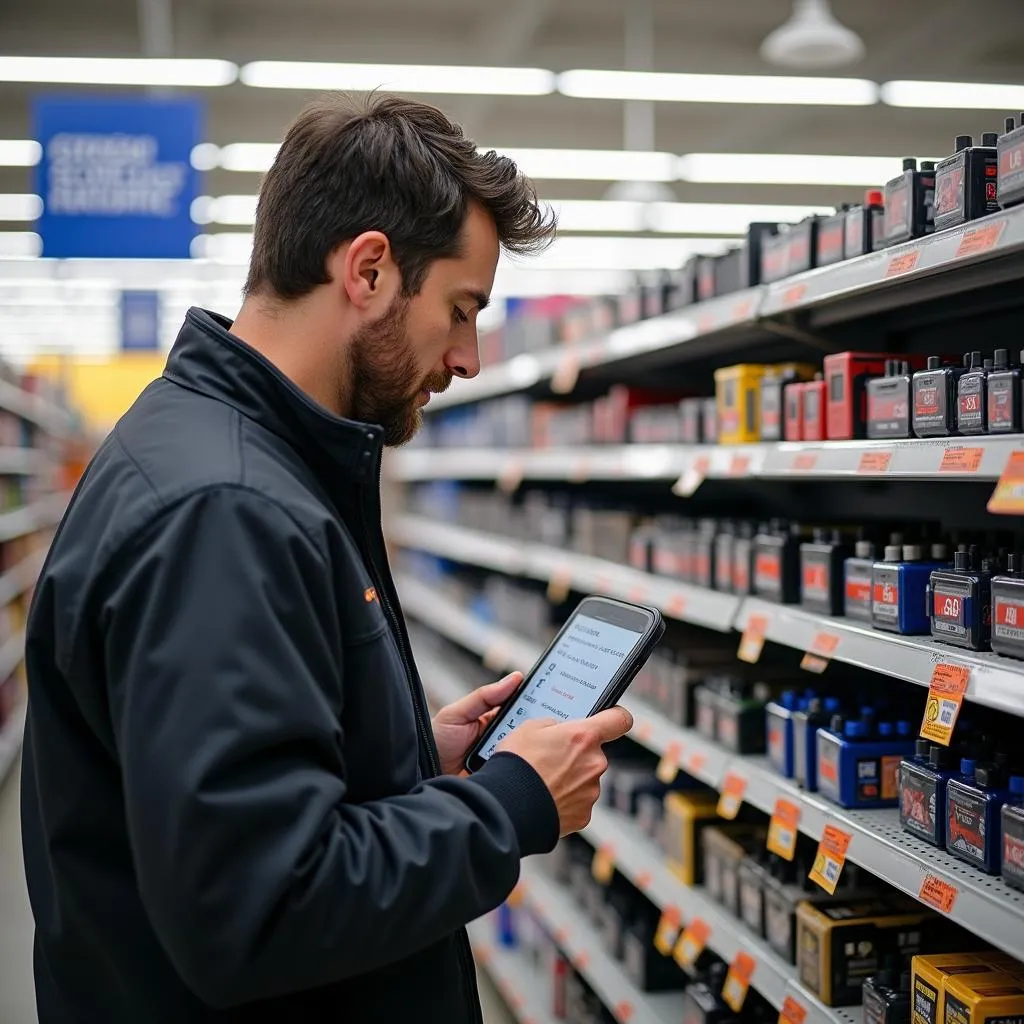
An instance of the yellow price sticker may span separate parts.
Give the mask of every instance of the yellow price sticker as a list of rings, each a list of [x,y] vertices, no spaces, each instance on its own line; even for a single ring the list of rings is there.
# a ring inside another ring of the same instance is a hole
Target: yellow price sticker
[[[756,968],[756,961],[748,954],[742,951],[736,954],[725,980],[722,991],[722,998],[735,1013],[741,1012],[744,1003]]]
[[[731,771],[726,774],[723,782],[720,796],[717,807],[717,814],[721,817],[732,821],[737,817],[743,801],[748,783],[748,779]]]
[[[600,845],[595,851],[591,867],[592,876],[601,885],[609,885],[613,877],[615,868],[614,851],[610,844],[605,843]]]
[[[654,940],[654,946],[661,955],[666,957],[672,954],[679,937],[681,926],[681,914],[677,907],[670,905],[664,909],[657,927]]]
[[[921,737],[944,746],[949,745],[969,681],[970,667],[941,663],[935,665],[931,678],[925,712],[920,732]]]
[[[682,744],[672,741],[667,747],[656,769],[656,777],[663,785],[671,785],[679,773],[679,760],[682,753]]]
[[[800,814],[800,807],[782,798],[777,798],[769,826],[767,841],[768,850],[790,861],[794,858],[796,847]]]
[[[750,664],[756,664],[759,660],[765,643],[768,626],[768,620],[765,616],[757,615],[752,615],[748,620],[741,638],[737,656],[740,660]]]
[[[812,869],[809,875],[810,879],[831,895],[835,893],[845,862],[847,852],[852,836],[836,827],[827,825],[822,836]]]
[[[683,932],[677,944],[673,955],[676,962],[684,969],[693,968],[707,944],[711,931],[710,926],[700,918],[693,918]]]

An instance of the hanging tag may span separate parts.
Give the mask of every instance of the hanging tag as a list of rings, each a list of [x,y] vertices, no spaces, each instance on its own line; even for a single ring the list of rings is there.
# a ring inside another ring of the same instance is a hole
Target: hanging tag
[[[731,771],[726,774],[723,782],[720,796],[717,807],[717,813],[720,817],[733,821],[737,816],[743,801],[747,785],[746,778]]]
[[[770,823],[767,840],[768,850],[790,861],[794,858],[797,840],[800,811],[798,806],[783,798],[777,798]]]
[[[748,620],[741,639],[737,654],[738,659],[751,664],[757,664],[762,652],[768,627],[768,620],[765,616],[757,615],[751,615]]]
[[[684,969],[693,968],[707,944],[711,931],[709,925],[700,918],[693,918],[685,929],[677,944],[673,955],[676,962]]]
[[[816,857],[811,871],[809,875],[810,879],[831,895],[835,893],[846,858],[846,854],[852,835],[828,824],[820,841]]]
[[[748,954],[742,951],[737,953],[731,965],[722,990],[722,998],[735,1013],[740,1013],[749,989],[752,977],[756,969],[756,961]]]
[[[941,663],[935,665],[930,683],[925,713],[920,732],[921,737],[945,746],[949,745],[966,691],[970,675],[970,667]]]
[[[815,636],[810,647],[799,664],[802,669],[819,674],[823,673],[828,666],[832,657],[840,642],[840,636],[826,632],[819,632]]]
[[[706,477],[711,465],[710,456],[701,455],[696,457],[679,478],[673,486],[672,490],[674,494],[680,497],[689,497],[700,487]]]
[[[657,927],[654,940],[654,946],[661,955],[666,957],[671,955],[679,938],[681,923],[681,916],[678,908],[670,905],[664,909]]]
[[[615,871],[614,851],[610,844],[605,843],[600,845],[594,852],[591,868],[593,878],[600,884],[606,886],[610,884]]]
[[[1024,513],[1024,450],[1014,450],[1010,455],[987,506],[989,512],[995,514],[1019,515]]]
[[[682,745],[674,740],[667,747],[656,769],[656,778],[665,785],[671,785],[677,777],[679,770],[679,760],[682,753]]]

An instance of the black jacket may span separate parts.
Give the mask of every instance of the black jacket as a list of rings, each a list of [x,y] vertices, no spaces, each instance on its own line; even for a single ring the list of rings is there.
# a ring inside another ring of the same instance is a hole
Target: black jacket
[[[26,651],[30,698],[23,778],[23,835],[30,894],[37,925],[35,967],[40,1024],[182,1024],[188,1022],[387,1024],[404,1020],[458,1024],[480,1020],[470,953],[462,925],[503,901],[517,880],[520,857],[549,849],[557,839],[557,815],[549,793],[532,768],[513,754],[496,757],[473,778],[438,777],[437,755],[386,556],[380,524],[381,429],[335,418],[307,398],[263,358],[229,333],[230,323],[193,308],[188,314],[162,378],[151,384],[102,445],[71,502],[43,569],[30,614]]]

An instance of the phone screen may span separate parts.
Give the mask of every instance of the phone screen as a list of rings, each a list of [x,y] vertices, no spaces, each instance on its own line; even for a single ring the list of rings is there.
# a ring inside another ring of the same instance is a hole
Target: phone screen
[[[527,681],[518,698],[495,727],[478,755],[487,760],[502,740],[522,722],[535,718],[580,719],[587,717],[622,665],[643,639],[644,634],[585,614],[577,614],[572,618],[558,641]]]

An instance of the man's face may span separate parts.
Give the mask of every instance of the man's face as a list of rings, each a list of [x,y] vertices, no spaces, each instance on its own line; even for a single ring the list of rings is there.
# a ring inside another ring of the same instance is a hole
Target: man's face
[[[352,395],[350,404],[354,418],[383,425],[387,445],[400,445],[410,440],[422,423],[422,412],[432,393],[444,392],[454,376],[473,378],[479,371],[476,315],[488,303],[500,251],[495,224],[483,208],[470,203],[462,234],[460,256],[433,262],[417,296],[398,295],[382,318],[366,325],[353,337],[350,347]]]

